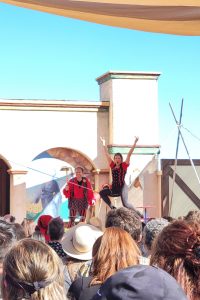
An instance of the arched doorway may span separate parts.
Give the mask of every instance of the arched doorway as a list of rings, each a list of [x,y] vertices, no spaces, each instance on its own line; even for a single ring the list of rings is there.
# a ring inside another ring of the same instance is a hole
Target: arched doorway
[[[85,176],[89,178],[93,187],[95,186],[95,176],[93,171],[95,168],[90,159],[80,152],[73,149],[59,147],[57,148],[52,148],[43,152],[36,156],[30,164],[26,182],[27,192],[27,217],[34,218],[35,220],[42,214],[49,214],[55,217],[59,215],[64,219],[68,219],[68,201],[64,196],[62,191],[66,183],[66,176],[69,180],[74,174],[74,169],[77,165],[81,165],[84,169]]]
[[[5,162],[4,160],[0,158],[0,216],[2,216],[9,213],[10,211],[10,176],[7,171],[8,171],[9,167]]]

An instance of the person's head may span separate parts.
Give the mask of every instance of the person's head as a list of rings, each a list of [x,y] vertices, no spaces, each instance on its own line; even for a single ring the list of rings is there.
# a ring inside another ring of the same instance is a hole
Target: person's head
[[[163,216],[162,218],[167,220],[168,222],[172,222],[176,220],[176,219],[170,216]]]
[[[106,228],[103,235],[97,239],[95,243],[94,243],[92,255],[93,255],[93,272],[92,270],[93,278],[91,284],[103,283],[107,278],[115,273],[120,270],[129,266],[135,265],[139,263],[140,250],[135,242],[132,238],[127,232],[120,228],[114,227],[109,227],[111,228]]]
[[[135,188],[142,188],[142,186],[140,182],[139,176],[138,175],[135,179],[133,184]]]
[[[158,235],[163,229],[163,228],[169,224],[169,223],[166,219],[160,218],[155,218],[157,219],[153,219],[147,222],[144,228],[143,233],[143,243],[145,247],[148,252],[149,255],[151,252],[153,242]]]
[[[14,244],[17,241],[14,227],[10,224],[3,220],[0,220],[0,266],[2,263],[4,258],[9,250]]]
[[[27,237],[24,229],[22,225],[18,223],[12,223],[12,225],[14,229],[16,237],[18,241]]]
[[[84,172],[84,168],[81,166],[77,166],[75,169],[75,174],[77,178],[77,179],[81,179],[83,176]]]
[[[33,219],[29,219],[25,218],[24,219],[21,224],[24,229],[26,236],[27,237],[31,237],[33,234],[35,230],[35,224]]]
[[[174,221],[164,228],[158,236],[155,242],[153,247],[152,252],[150,263],[158,266],[162,268],[172,275],[180,284],[183,288],[189,299],[194,300],[200,299],[200,225],[196,223],[188,223],[184,221]]]
[[[43,183],[41,187],[41,192],[40,197],[43,205],[44,203],[45,207],[50,203],[56,194],[60,192],[59,186],[56,180],[50,180],[50,181]]]
[[[91,260],[92,258],[92,248],[94,244],[98,237],[102,235],[103,233],[100,229],[92,225],[83,223],[79,223],[79,224],[67,230],[61,242],[63,249],[67,254],[70,257],[77,260],[84,261]]]
[[[134,210],[123,207],[114,210],[110,210],[107,215],[106,218],[105,226],[106,228],[111,227],[119,227],[123,229],[128,232],[137,243],[140,242],[142,234],[142,225],[141,220],[137,213]]]
[[[120,165],[123,161],[123,157],[121,153],[116,153],[114,156],[114,162],[116,165]]]
[[[32,236],[33,239],[40,241],[45,243],[45,237],[44,236],[40,231],[39,227],[36,225],[35,230]]]
[[[55,218],[54,218],[49,222],[48,227],[48,231],[50,238],[51,241],[57,241],[61,240],[64,234],[64,224],[63,220],[59,217]]]
[[[4,260],[3,267],[2,294],[4,300],[26,299],[34,299],[63,300],[65,299],[64,282],[63,273],[60,260],[58,256],[53,249],[46,244],[35,240],[27,238],[20,241],[13,246],[7,254]]]
[[[200,210],[192,210],[194,211],[189,211],[187,215],[186,215],[184,219],[189,222],[198,222],[200,225]]]
[[[10,214],[6,214],[5,216],[4,214],[3,220],[4,220],[9,223],[14,223],[15,221],[15,217]]]
[[[41,215],[38,220],[37,225],[37,226],[40,230],[41,234],[43,234],[45,238],[46,241],[49,241],[48,226],[48,225],[52,218],[52,216],[48,215]]]
[[[161,269],[152,266],[140,265],[130,267],[122,270],[113,275],[109,278],[106,281],[100,288],[97,293],[91,300],[131,300],[133,299],[142,300],[188,300],[182,289],[179,285],[175,279],[166,272]]]

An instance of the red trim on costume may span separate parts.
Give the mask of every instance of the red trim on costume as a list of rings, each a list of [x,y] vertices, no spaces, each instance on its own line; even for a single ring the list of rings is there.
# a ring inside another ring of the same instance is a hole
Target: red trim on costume
[[[73,198],[78,200],[79,198],[80,200],[84,199],[84,182],[83,185],[79,185],[76,177],[73,178],[69,180],[68,185],[69,188],[67,192],[64,188],[63,190],[63,194],[64,194],[66,198],[73,200]],[[83,182],[85,179],[86,183],[86,191],[87,200],[89,205],[92,205],[92,200],[95,200],[94,194],[92,188],[90,181],[85,177],[83,177]]]

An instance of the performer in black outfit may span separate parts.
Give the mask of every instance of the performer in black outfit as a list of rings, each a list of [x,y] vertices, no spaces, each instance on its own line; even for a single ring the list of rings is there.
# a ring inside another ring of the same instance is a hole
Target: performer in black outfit
[[[103,188],[100,192],[100,196],[111,209],[115,208],[112,204],[108,196],[112,197],[116,197],[121,196],[122,203],[124,207],[130,208],[135,210],[134,206],[128,202],[128,191],[127,193],[123,193],[123,189],[125,185],[125,177],[130,161],[131,154],[132,154],[136,146],[137,142],[139,138],[135,136],[135,140],[127,155],[126,159],[123,163],[123,158],[121,153],[116,153],[114,156],[114,161],[111,157],[108,152],[107,148],[105,144],[105,139],[101,137],[102,144],[104,148],[105,154],[112,172],[112,184],[110,189],[108,186]]]

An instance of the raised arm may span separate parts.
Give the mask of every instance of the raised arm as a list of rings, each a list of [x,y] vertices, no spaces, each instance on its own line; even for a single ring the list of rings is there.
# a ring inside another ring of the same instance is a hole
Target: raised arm
[[[107,147],[105,143],[105,139],[102,137],[100,137],[104,150],[104,152],[106,156],[109,166],[112,161],[112,159],[108,152]]]
[[[130,149],[127,155],[125,162],[128,164],[130,163],[130,159],[131,155],[133,152],[136,146],[137,142],[139,139],[140,138],[136,136],[135,139],[134,143]]]

